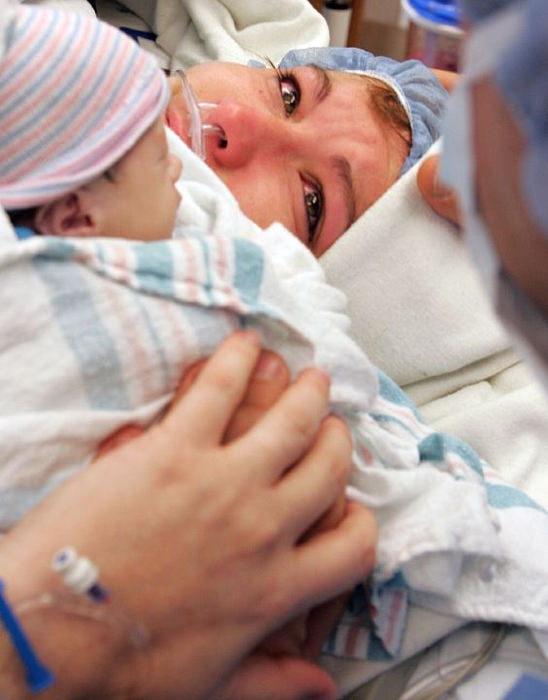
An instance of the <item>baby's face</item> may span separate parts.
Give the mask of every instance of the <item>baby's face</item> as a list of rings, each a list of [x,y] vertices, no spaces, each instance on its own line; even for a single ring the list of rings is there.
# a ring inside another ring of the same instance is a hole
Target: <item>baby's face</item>
[[[126,238],[145,241],[171,238],[177,209],[181,198],[174,185],[181,173],[181,162],[168,151],[163,120],[159,118],[125,156],[112,167],[108,173],[53,202],[40,207],[36,215],[35,228],[45,235],[78,236],[100,236]]]
[[[96,193],[101,200],[104,233],[100,234],[112,237],[121,237],[147,241],[170,238],[172,234],[176,213],[181,197],[174,185],[181,172],[181,164],[178,158],[169,152],[162,120],[158,119],[136,144],[112,169],[112,181],[104,177],[94,185],[100,189]]]
[[[224,63],[204,63],[191,68],[187,75],[199,100],[218,103],[208,114],[207,121],[223,127],[225,138],[211,136],[207,138],[206,160],[234,194],[246,214],[262,227],[279,220],[318,255],[322,254],[397,178],[407,154],[399,136],[381,121],[368,100],[362,78],[335,72],[327,72],[314,67],[299,67],[288,73]],[[174,82],[175,93],[166,114],[166,120],[174,131],[187,141],[188,123],[185,99]]]

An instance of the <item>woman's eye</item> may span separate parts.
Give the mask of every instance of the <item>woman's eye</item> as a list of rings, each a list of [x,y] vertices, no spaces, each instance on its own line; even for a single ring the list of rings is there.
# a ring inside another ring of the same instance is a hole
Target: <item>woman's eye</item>
[[[304,201],[305,203],[308,226],[308,245],[312,244],[316,233],[317,227],[322,215],[323,209],[323,199],[321,191],[317,189],[312,189],[310,185],[306,184],[305,187]]]
[[[286,116],[291,116],[297,108],[299,104],[301,95],[299,83],[292,73],[286,73],[278,72],[278,78],[280,87],[280,91],[284,109]]]

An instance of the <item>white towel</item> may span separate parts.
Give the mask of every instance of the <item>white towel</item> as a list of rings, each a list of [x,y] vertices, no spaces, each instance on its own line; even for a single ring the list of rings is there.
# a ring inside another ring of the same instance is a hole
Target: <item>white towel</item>
[[[454,227],[433,213],[421,198],[416,183],[417,165],[402,178],[355,223],[320,259],[328,280],[347,295],[352,335],[368,356],[406,391],[419,407],[424,418],[435,428],[456,434],[467,442],[508,481],[548,507],[548,403],[523,362],[515,355],[505,334],[492,312],[479,280]]]

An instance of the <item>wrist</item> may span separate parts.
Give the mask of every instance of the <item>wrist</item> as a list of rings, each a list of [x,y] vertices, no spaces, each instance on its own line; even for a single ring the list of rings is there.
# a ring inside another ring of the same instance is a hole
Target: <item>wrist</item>
[[[53,673],[55,679],[53,684],[39,695],[41,700],[71,700],[76,697],[106,697],[106,689],[109,685],[117,665],[122,662],[129,649],[129,643],[102,621],[84,618],[58,608],[31,611],[21,616],[21,621],[41,662]]]
[[[102,690],[109,684],[112,671],[128,652],[129,642],[102,620],[92,619],[73,612],[74,606],[71,597],[66,604],[62,596],[57,597],[54,592],[62,589],[59,578],[44,566],[42,561],[37,565],[18,566],[17,557],[10,558],[9,563],[2,555],[6,553],[4,547],[0,556],[0,571],[3,575],[5,585],[4,596],[38,659],[55,677],[51,686],[40,693],[41,700],[60,700],[89,695]],[[0,653],[0,697],[17,700],[36,697],[27,684],[25,667],[10,638],[2,627]]]
[[[14,649],[11,641],[7,635],[2,632],[0,635],[0,697],[10,700],[25,700],[30,697],[30,693],[24,681],[24,669]]]

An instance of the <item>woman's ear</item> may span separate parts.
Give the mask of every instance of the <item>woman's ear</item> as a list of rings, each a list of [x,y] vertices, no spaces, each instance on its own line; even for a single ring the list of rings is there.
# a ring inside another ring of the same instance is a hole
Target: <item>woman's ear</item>
[[[81,189],[65,195],[59,199],[38,208],[35,219],[35,226],[38,232],[44,235],[71,237],[91,237],[100,235],[100,228],[99,223],[87,198]]]

